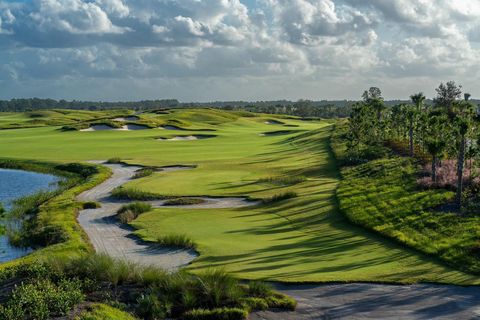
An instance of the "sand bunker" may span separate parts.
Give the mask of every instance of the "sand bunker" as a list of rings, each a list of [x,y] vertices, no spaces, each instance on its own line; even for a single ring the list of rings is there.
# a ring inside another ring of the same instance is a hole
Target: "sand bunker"
[[[284,124],[283,122],[276,120],[268,120],[264,122],[265,124],[274,125],[279,125]]]
[[[135,124],[128,124],[124,126],[123,125],[124,130],[142,130],[151,129],[147,126]]]
[[[189,141],[196,140],[207,139],[215,137],[214,135],[186,135],[184,136],[178,136],[171,138],[159,138],[156,140],[163,141]]]
[[[81,129],[80,131],[84,132],[101,131],[128,131],[143,130],[150,129],[149,127],[141,125],[132,124],[128,124],[123,126],[119,128],[115,128],[107,125],[94,125],[86,129]]]
[[[135,121],[139,120],[139,117],[135,116],[129,116],[127,117],[121,117],[113,119],[115,121],[122,121],[120,122],[129,121]]]
[[[79,130],[83,132],[94,131],[100,131],[115,130],[119,130],[119,129],[111,127],[112,126],[104,125],[94,125],[90,127],[85,129],[84,129]]]

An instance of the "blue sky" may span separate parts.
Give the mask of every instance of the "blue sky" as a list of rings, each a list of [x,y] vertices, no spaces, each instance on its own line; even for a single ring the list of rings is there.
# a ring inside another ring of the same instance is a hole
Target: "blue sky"
[[[480,52],[480,1],[472,0],[168,0],[0,0],[0,98],[29,97],[100,100],[129,100],[163,98],[177,98],[183,101],[303,99],[356,99],[368,86],[379,86],[387,98],[407,98],[413,92],[422,91],[431,97],[441,81],[455,80],[476,97],[480,97],[478,89]]]

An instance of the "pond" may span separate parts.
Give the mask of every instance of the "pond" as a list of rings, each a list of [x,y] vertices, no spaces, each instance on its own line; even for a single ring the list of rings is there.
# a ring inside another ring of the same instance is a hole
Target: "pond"
[[[56,176],[20,170],[0,169],[0,201],[6,210],[10,208],[13,200],[29,195],[30,195],[42,190],[46,191],[55,189],[59,180],[61,180]],[[31,249],[20,248],[14,247],[10,245],[7,236],[3,235],[0,235],[0,263],[6,262],[23,256],[29,253]]]

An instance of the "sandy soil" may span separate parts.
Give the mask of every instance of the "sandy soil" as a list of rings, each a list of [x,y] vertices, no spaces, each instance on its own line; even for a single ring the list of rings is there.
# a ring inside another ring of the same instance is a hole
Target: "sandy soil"
[[[108,164],[107,166],[113,170],[113,176],[103,183],[90,190],[86,191],[78,196],[78,201],[97,201],[101,203],[102,207],[98,209],[81,210],[78,219],[80,224],[88,235],[93,246],[97,252],[104,253],[116,258],[124,259],[144,265],[153,265],[168,270],[175,270],[190,263],[198,255],[192,250],[183,250],[168,248],[156,248],[140,240],[132,235],[132,230],[118,223],[113,217],[118,209],[124,204],[111,198],[110,194],[113,189],[127,182],[134,174],[139,167]]]
[[[78,200],[83,202],[94,201],[101,203],[101,208],[81,210],[78,219],[80,224],[86,232],[93,246],[97,252],[108,254],[116,258],[125,259],[142,265],[153,265],[168,270],[175,270],[190,263],[197,257],[196,251],[190,250],[154,247],[150,244],[143,242],[132,234],[133,229],[119,223],[114,217],[119,208],[129,202],[116,200],[110,196],[113,189],[124,184],[131,179],[135,172],[142,168],[134,166],[126,166],[119,164],[103,164],[113,171],[113,176],[101,184],[79,195]],[[205,209],[212,208],[232,208],[250,206],[258,203],[241,198],[199,197],[205,200],[203,204],[180,206],[169,206],[169,208],[201,208]],[[192,169],[194,167],[182,166],[170,166],[162,168],[162,171],[168,172],[180,170]],[[165,200],[149,201],[154,207],[163,207]]]
[[[352,284],[305,285],[286,285],[276,284],[276,289],[295,298],[299,303],[296,312],[257,312],[251,315],[250,320],[297,320],[330,319],[457,319],[480,319],[480,287],[465,287],[429,284],[422,284],[402,286],[398,285],[364,284],[354,283]]]

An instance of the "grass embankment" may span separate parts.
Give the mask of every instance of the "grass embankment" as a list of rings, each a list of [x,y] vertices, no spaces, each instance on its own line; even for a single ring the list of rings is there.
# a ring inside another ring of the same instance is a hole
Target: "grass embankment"
[[[89,241],[83,231],[79,226],[76,220],[77,214],[82,205],[76,202],[75,197],[80,193],[89,189],[107,179],[111,173],[109,169],[99,166],[74,164],[66,165],[36,161],[4,159],[0,161],[0,167],[27,170],[60,175],[64,176],[71,180],[69,185],[59,193],[50,198],[35,209],[35,221],[32,221],[33,226],[38,233],[49,235],[56,237],[61,234],[60,240],[49,246],[40,248],[32,253],[22,258],[2,264],[0,265],[0,269],[6,268],[12,266],[32,262],[47,257],[59,257],[66,256],[70,257],[87,253],[91,251]],[[28,241],[28,237],[33,235],[26,235]]]
[[[256,199],[267,199],[293,191],[297,197],[251,207],[231,209],[204,209],[160,208],[140,215],[132,224],[141,238],[153,242],[167,235],[185,235],[195,243],[201,256],[188,267],[194,273],[213,267],[223,267],[239,278],[277,280],[291,282],[316,281],[348,281],[411,282],[426,281],[465,284],[480,283],[478,278],[449,268],[439,262],[351,224],[339,213],[335,197],[339,176],[329,142],[333,123],[325,121],[305,121],[289,118],[278,118],[283,124],[264,124],[271,116],[207,110],[172,110],[167,114],[141,114],[161,122],[177,120],[188,128],[207,128],[215,130],[216,138],[192,141],[174,141],[166,143],[157,141],[158,130],[78,132],[61,132],[53,128],[24,129],[0,132],[0,153],[10,157],[22,158],[27,156],[44,160],[71,161],[108,159],[115,156],[132,163],[150,167],[159,167],[171,165],[197,165],[196,169],[167,172],[155,172],[150,176],[130,181],[126,188],[173,198],[207,196],[244,196]],[[303,132],[285,136],[258,136],[263,132],[283,129],[285,125],[294,125]],[[177,135],[176,130],[166,130],[162,134]],[[302,177],[293,180],[287,177]]]
[[[441,212],[436,209],[449,202],[454,196],[453,192],[442,189],[423,189],[418,186],[417,182],[421,169],[414,159],[393,156],[376,160],[359,165],[342,169],[343,179],[339,185],[338,196],[341,209],[349,219],[354,223],[393,239],[400,243],[419,250],[427,254],[438,257],[449,264],[461,270],[480,274],[480,219],[478,215],[466,216],[453,213]],[[336,137],[335,147],[342,153],[343,144],[340,137]]]

